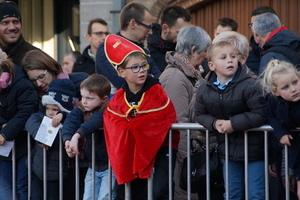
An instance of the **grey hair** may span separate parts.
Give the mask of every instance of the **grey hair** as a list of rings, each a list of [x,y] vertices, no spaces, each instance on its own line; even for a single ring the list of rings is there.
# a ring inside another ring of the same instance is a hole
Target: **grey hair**
[[[248,56],[249,54],[249,43],[246,37],[243,35],[237,32],[233,31],[227,31],[220,33],[212,42],[213,44],[222,41],[226,41],[233,44],[241,55],[244,56],[244,55]]]
[[[184,54],[188,56],[191,55],[193,47],[196,52],[199,53],[204,50],[209,46],[211,45],[211,39],[207,32],[202,28],[197,26],[192,25],[188,25],[180,29],[180,30],[177,37],[177,44],[175,50],[180,53]]]
[[[276,14],[270,13],[266,13],[259,15],[254,21],[252,27],[254,34],[258,35],[259,36],[264,37],[268,34],[272,32],[278,28],[281,27],[281,23],[280,20]]]

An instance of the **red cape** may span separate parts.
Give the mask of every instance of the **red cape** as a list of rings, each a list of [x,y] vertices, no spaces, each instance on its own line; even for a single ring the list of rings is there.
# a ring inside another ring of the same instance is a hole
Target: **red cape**
[[[143,179],[150,177],[154,163],[156,154],[162,145],[172,123],[176,123],[176,112],[172,103],[160,85],[156,84],[144,93],[140,101],[135,118],[126,115],[132,108],[126,100],[126,94],[123,89],[119,89],[115,94],[104,113],[104,129],[109,159],[118,183],[119,184],[123,184],[132,180],[138,177]]]

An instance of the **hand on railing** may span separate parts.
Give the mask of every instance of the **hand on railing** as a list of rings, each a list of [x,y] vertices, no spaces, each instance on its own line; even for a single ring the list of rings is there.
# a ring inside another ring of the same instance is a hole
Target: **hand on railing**
[[[47,151],[49,148],[50,147],[46,145],[42,143],[41,143],[37,145],[39,145],[39,146],[46,149]]]
[[[292,192],[296,192],[297,181],[294,175],[289,175],[289,181],[290,191]],[[282,182],[285,189],[286,184],[285,183],[285,176],[280,177],[282,178]]]
[[[75,154],[74,154],[69,146],[70,141],[68,139],[65,143],[65,147],[67,155],[71,158],[75,156]]]
[[[220,133],[226,134],[225,133],[229,134],[233,132],[233,128],[232,128],[230,120],[216,120],[215,125],[216,130]]]
[[[292,135],[288,134],[285,135],[281,137],[279,142],[284,145],[286,145],[291,146],[290,139],[293,139]]]

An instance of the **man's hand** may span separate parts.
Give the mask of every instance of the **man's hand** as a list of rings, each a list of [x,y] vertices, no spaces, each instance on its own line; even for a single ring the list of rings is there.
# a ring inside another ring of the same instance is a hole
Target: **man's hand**
[[[285,135],[281,137],[279,142],[284,145],[286,145],[291,146],[290,139],[293,139],[292,135],[288,134]]]

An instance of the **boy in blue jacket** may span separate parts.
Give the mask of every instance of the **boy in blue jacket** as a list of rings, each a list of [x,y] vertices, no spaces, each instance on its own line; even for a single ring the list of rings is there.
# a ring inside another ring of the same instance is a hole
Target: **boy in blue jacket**
[[[89,162],[89,167],[85,179],[84,200],[92,198],[92,136],[94,132],[95,148],[95,199],[104,199],[108,198],[109,189],[108,184],[108,158],[103,130],[98,130],[103,127],[103,113],[109,102],[108,98],[110,94],[111,87],[109,81],[104,76],[97,74],[93,74],[81,83],[80,88],[82,99],[79,103],[79,106],[73,110],[67,118],[62,129],[63,140],[65,144],[66,151],[70,158],[80,154],[79,147],[78,149],[79,140],[86,139],[86,144],[84,145],[85,153]],[[113,175],[112,184],[112,189],[114,192],[115,184],[115,179]],[[113,192],[113,198],[115,196]]]

